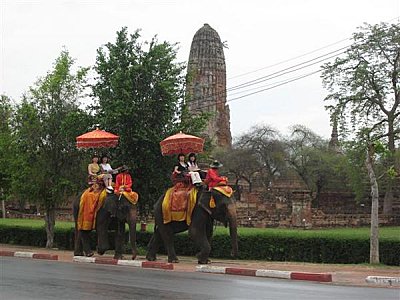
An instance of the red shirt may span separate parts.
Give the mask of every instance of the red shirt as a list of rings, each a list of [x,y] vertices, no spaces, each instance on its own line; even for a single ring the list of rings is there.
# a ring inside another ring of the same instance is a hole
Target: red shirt
[[[121,186],[123,186],[125,191],[129,192],[133,191],[131,190],[132,184],[132,179],[129,173],[121,173],[116,176],[116,181],[114,189],[115,193],[119,193],[119,190]]]
[[[214,169],[212,168],[208,170],[207,173],[205,181],[208,186],[210,189],[216,186],[219,182],[224,181],[226,181],[226,177],[223,177],[219,176],[218,169]]]

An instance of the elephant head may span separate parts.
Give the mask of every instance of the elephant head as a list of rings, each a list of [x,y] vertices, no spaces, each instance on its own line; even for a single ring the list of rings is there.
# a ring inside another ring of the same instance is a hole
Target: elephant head
[[[230,233],[232,250],[230,254],[234,257],[238,257],[238,250],[237,227],[237,217],[236,206],[234,201],[233,196],[228,196],[222,193],[215,189],[210,190],[212,191],[203,191],[200,193],[198,202],[200,207],[207,211],[208,214],[214,219],[219,221],[223,223],[225,227],[229,224]]]
[[[112,194],[108,194],[106,198],[102,207],[103,209],[111,215],[111,217],[115,217],[119,220],[122,221],[126,220],[126,217],[130,210],[132,206],[132,204],[121,194],[122,195]]]
[[[133,254],[133,257],[136,257],[136,206],[127,199],[123,194],[119,195],[115,194],[108,194],[104,202],[97,214],[96,221],[96,229],[98,237],[98,253],[103,254],[109,248],[108,233],[110,227],[116,230],[116,257],[122,256],[122,251],[121,246],[124,242],[125,228],[125,221],[129,226],[129,231]]]

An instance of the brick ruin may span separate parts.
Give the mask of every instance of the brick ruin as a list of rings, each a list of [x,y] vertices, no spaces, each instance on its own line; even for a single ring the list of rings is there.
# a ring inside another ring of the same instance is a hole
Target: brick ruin
[[[354,194],[348,191],[325,191],[320,195],[318,208],[313,208],[311,194],[299,180],[287,179],[275,181],[267,191],[260,187],[253,187],[252,192],[248,192],[246,185],[240,185],[235,189],[240,191],[240,195],[236,193],[238,217],[238,225],[246,227],[257,227],[261,228],[274,227],[314,228],[337,227],[349,227],[370,226],[371,202],[368,192],[363,200],[356,201]],[[384,194],[380,195],[379,216],[380,225],[389,225],[400,226],[400,179],[399,181],[399,187],[395,192],[395,198],[393,204],[393,214],[389,215],[383,215],[383,202]]]
[[[215,145],[223,148],[231,146],[232,139],[230,129],[230,114],[229,107],[226,103],[226,69],[223,45],[217,32],[209,24],[204,24],[204,26],[197,31],[193,38],[190,51],[187,73],[187,80],[186,95],[188,102],[189,112],[193,114],[201,112],[211,112],[212,116],[204,133]]]

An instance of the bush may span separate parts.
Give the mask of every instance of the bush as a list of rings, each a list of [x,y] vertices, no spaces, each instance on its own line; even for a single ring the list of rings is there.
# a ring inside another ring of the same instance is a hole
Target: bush
[[[322,263],[369,263],[369,238],[356,235],[353,239],[347,235],[333,234],[323,234],[319,232],[305,231],[282,232],[278,233],[269,231],[252,233],[241,233],[238,239],[239,247],[239,259],[265,260],[272,261],[292,261]],[[14,244],[41,247],[46,247],[46,235],[44,227],[18,227],[0,224],[0,243]],[[382,264],[400,266],[400,241],[396,239],[385,238],[380,240],[380,259]],[[212,239],[212,251],[210,256],[216,258],[230,258],[231,246],[229,234],[216,232]],[[74,228],[55,228],[54,246],[60,249],[73,250],[74,244]],[[175,244],[177,255],[194,256],[198,250],[186,233],[175,235]],[[146,248],[153,233],[138,231],[136,245],[141,248]],[[92,232],[92,248],[95,249],[96,233]],[[110,232],[110,244],[113,248],[114,232]],[[165,253],[164,249],[160,249],[161,253]],[[129,253],[129,245],[126,253]]]

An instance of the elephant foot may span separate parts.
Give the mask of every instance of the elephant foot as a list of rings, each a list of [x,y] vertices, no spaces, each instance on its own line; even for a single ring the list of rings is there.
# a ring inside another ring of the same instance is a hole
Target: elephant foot
[[[132,251],[132,260],[135,260],[137,256],[137,251],[138,250],[134,249]]]
[[[116,260],[122,260],[124,258],[123,255],[119,254],[117,255],[116,253],[113,258]]]
[[[156,261],[156,257],[154,256],[147,255],[146,258],[146,260],[151,261]]]
[[[210,264],[211,262],[211,260],[207,259],[205,260],[198,260],[198,264]]]
[[[177,258],[171,258],[173,259],[168,259],[168,263],[179,263],[179,259]]]

